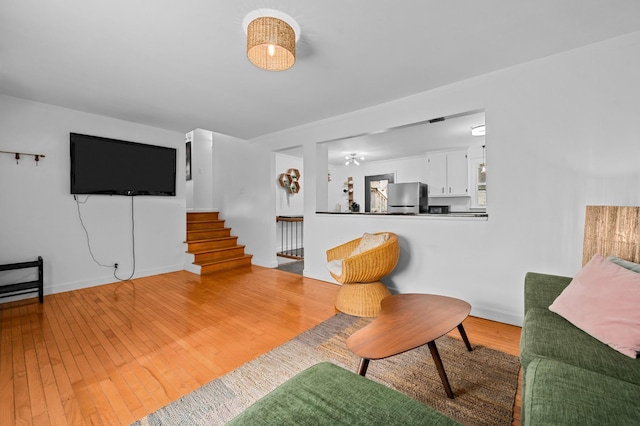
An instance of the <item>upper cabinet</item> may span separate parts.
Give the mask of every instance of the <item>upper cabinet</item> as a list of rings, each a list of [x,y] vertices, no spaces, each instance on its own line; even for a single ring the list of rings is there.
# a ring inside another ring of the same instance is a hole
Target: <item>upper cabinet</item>
[[[430,197],[452,197],[469,196],[469,167],[467,149],[460,149],[458,150],[435,152],[427,154],[427,182]]]
[[[427,180],[429,196],[446,196],[447,192],[447,153],[432,153],[427,155]]]

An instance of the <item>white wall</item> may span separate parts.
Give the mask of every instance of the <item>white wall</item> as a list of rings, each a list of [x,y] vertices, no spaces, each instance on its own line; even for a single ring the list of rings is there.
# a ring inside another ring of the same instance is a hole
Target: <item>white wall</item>
[[[192,211],[211,211],[215,210],[213,199],[213,144],[213,132],[202,129],[195,129],[187,134],[186,138],[191,141],[191,180],[186,182],[187,193],[186,196],[187,210]]]
[[[193,178],[191,180],[185,181],[185,203],[187,211],[193,211],[194,207],[194,183]],[[193,156],[193,136],[194,132],[192,131],[185,134],[185,147],[187,142],[191,142],[191,156]],[[185,156],[187,155],[185,152]]]
[[[107,264],[119,263],[119,276],[128,277],[132,269],[131,246],[131,198],[134,198],[136,249],[136,277],[144,276],[182,269],[184,250],[185,223],[184,166],[184,134],[177,133],[11,97],[0,95],[0,128],[2,136],[0,150],[46,154],[37,167],[32,157],[25,157],[17,166],[12,155],[0,154],[0,262],[7,263],[34,260],[39,254],[44,260],[45,293],[47,294],[116,281],[111,268],[104,268],[95,264],[90,257],[85,236],[79,221],[77,207],[69,188],[70,174],[69,133],[74,132],[178,148],[177,197],[153,197],[91,196],[86,203],[80,205],[84,221],[90,235],[93,252],[100,262]],[[80,196],[82,202],[88,197]]]
[[[238,138],[213,132],[213,203],[220,213],[220,218],[225,220],[225,226],[232,228],[232,234],[238,236],[238,243],[246,245],[245,252],[253,255],[252,263],[260,266],[277,267],[275,247],[275,229],[276,193],[277,187],[273,180],[275,163],[272,154],[266,149]]]
[[[277,188],[275,193],[276,197],[276,216],[303,216],[304,210],[304,204],[303,204],[305,189],[304,179],[305,175],[302,158],[279,153],[274,154],[276,172],[272,181]],[[278,221],[276,224],[276,246],[273,250],[277,253],[289,250],[300,249],[304,247],[303,223],[299,222],[294,222]],[[279,177],[281,173],[285,173],[292,168],[297,169],[300,173],[299,183],[301,188],[298,193],[292,194],[280,186],[279,181]]]
[[[317,160],[314,146],[318,142],[472,110],[485,109],[487,127],[486,144],[489,221],[453,221],[404,218],[316,215],[316,197],[305,196],[305,276],[332,281],[326,270],[325,250],[365,232],[388,230],[399,234],[402,248],[400,265],[385,280],[394,291],[435,293],[460,297],[472,303],[474,315],[519,324],[523,314],[523,277],[528,270],[571,276],[580,269],[585,206],[589,204],[640,205],[640,146],[637,128],[640,98],[640,31],[632,34],[426,92],[385,104],[255,139],[255,146],[283,149],[304,142],[303,148],[308,188],[316,185],[318,175],[308,170]]]
[[[277,186],[276,197],[276,215],[280,215],[284,216],[291,215],[303,215],[303,204],[305,187],[305,176],[302,158],[279,153],[275,153],[275,166],[276,172],[272,180],[273,184]],[[300,173],[300,192],[296,194],[291,194],[283,188],[279,186],[279,177],[281,173],[285,173],[292,168],[298,169]]]

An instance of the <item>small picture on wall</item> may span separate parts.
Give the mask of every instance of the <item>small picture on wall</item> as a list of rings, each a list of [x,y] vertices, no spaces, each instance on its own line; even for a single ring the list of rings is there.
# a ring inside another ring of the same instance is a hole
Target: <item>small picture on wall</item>
[[[186,180],[188,181],[192,180],[191,165],[191,142],[186,142]]]

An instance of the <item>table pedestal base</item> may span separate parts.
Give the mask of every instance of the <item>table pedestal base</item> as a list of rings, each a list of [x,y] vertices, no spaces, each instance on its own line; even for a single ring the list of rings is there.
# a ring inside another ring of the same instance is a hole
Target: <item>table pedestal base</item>
[[[363,283],[342,284],[338,292],[335,307],[338,310],[346,314],[361,317],[377,317],[381,309],[381,301],[392,294],[381,280],[376,282]]]

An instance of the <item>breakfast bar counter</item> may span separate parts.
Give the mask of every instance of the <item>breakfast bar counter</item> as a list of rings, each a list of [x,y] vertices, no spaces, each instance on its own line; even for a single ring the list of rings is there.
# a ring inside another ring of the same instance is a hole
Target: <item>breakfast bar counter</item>
[[[351,212],[347,211],[343,212],[331,211],[332,212],[318,211],[316,215],[328,215],[344,217],[349,216],[356,216],[360,217],[365,216],[402,218],[429,219],[454,219],[477,220],[488,220],[488,214],[485,212],[474,212],[470,211],[460,212],[453,212],[437,214],[431,213],[398,213],[376,212]]]

